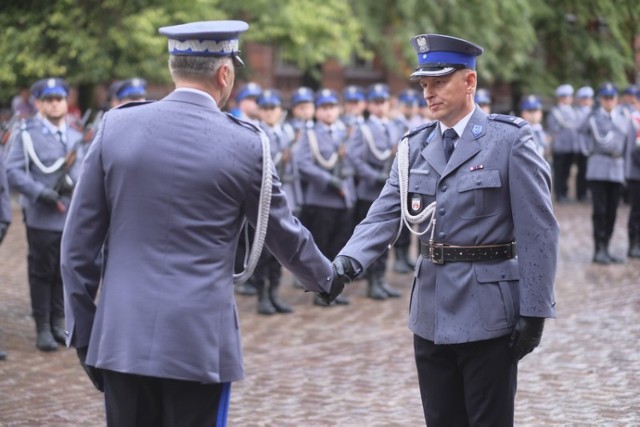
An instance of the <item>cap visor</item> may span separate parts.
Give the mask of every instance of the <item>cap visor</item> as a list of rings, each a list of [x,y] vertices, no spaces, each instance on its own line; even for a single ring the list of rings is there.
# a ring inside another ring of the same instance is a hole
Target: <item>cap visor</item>
[[[239,55],[232,55],[232,59],[235,66],[238,67],[245,67],[245,65]]]
[[[421,77],[431,77],[448,75],[457,69],[456,67],[442,67],[444,68],[432,69],[417,69],[411,74],[410,79],[414,80]]]

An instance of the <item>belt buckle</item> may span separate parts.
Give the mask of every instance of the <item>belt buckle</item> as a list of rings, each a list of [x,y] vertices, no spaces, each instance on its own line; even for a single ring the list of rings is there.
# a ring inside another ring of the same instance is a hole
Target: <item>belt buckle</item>
[[[444,264],[444,245],[440,243],[429,242],[429,257],[432,263],[442,265],[440,264]]]

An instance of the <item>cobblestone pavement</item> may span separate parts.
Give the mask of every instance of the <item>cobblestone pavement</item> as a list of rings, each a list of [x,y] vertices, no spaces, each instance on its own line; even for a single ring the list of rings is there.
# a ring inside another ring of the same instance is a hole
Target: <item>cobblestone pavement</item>
[[[405,293],[402,298],[380,302],[366,299],[364,282],[353,283],[345,292],[353,300],[349,307],[318,308],[311,305],[312,296],[291,286],[290,276],[285,276],[282,295],[295,307],[295,314],[266,317],[255,314],[255,298],[238,296],[245,355],[246,380],[233,384],[229,426],[424,426],[412,350],[412,337],[406,325],[411,277],[389,274],[388,279]],[[589,205],[569,204],[556,207],[562,230],[559,269],[556,283],[558,318],[547,323],[541,346],[521,362],[516,412],[516,426],[623,426],[640,425],[640,321],[640,260],[627,261],[624,265],[598,266],[591,264],[592,249]],[[26,258],[25,236],[20,213],[16,209],[13,224],[0,251],[0,346],[9,353],[8,359],[0,363],[0,426],[104,426],[102,395],[94,390],[78,364],[74,350],[41,353],[34,346],[35,330],[30,314],[25,262]],[[626,254],[626,225],[628,206],[621,206],[612,247],[616,255]]]

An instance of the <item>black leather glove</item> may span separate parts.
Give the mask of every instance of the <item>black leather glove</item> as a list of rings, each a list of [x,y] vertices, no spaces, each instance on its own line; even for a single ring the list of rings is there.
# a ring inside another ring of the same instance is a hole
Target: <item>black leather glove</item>
[[[60,197],[58,193],[52,189],[48,188],[44,188],[37,197],[37,200],[46,204],[53,206],[57,206]]]
[[[85,364],[88,347],[82,347],[76,349],[77,355],[81,365],[88,377],[89,377],[95,388],[101,392],[104,392],[104,386],[102,373],[100,369]]]
[[[329,181],[328,183],[328,187],[333,189],[342,195],[343,191],[343,185],[342,180],[335,176],[332,176]]]
[[[336,272],[334,266],[333,273],[333,278],[329,292],[322,292],[318,294],[324,301],[329,306],[342,292],[346,283],[343,280]]]
[[[334,259],[333,263],[337,276],[341,278],[344,283],[348,283],[352,281],[357,276],[358,272],[356,272],[353,264],[350,258],[346,256],[339,255]]]
[[[511,335],[509,342],[509,346],[512,350],[514,360],[518,361],[531,352],[540,344],[545,320],[544,318],[521,316],[517,322]]]
[[[4,239],[5,237],[10,224],[7,222],[0,222],[0,244]]]

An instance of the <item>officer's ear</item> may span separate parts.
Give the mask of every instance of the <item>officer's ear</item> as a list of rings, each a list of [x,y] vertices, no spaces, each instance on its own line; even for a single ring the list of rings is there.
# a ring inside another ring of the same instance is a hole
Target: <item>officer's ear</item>
[[[220,88],[225,88],[233,86],[234,80],[234,74],[233,65],[229,63],[224,63],[219,68],[216,76],[217,82]]]
[[[477,73],[473,70],[466,70],[466,72],[464,78],[465,83],[466,93],[469,94],[473,95],[475,92],[477,84]]]

